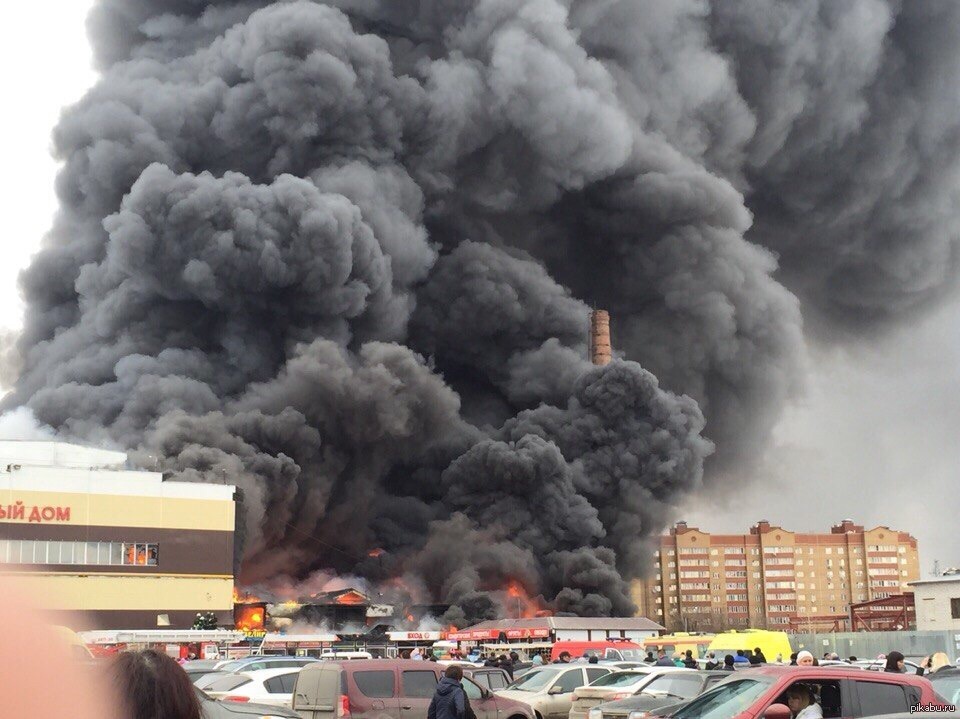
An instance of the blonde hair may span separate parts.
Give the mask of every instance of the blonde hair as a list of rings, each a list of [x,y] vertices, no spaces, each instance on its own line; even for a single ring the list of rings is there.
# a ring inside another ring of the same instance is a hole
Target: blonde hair
[[[946,653],[942,652],[937,652],[930,656],[930,671],[935,671],[945,666],[952,666]]]

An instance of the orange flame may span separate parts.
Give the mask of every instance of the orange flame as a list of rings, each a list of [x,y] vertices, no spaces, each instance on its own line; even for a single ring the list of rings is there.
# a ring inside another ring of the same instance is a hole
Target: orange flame
[[[540,597],[531,598],[522,584],[518,581],[512,580],[508,584],[505,590],[507,597],[505,604],[505,612],[508,617],[532,618],[552,615],[552,613],[543,605]]]
[[[376,548],[368,551],[368,556],[373,558],[377,558],[385,554],[385,550],[381,548]]]
[[[239,605],[235,607],[234,618],[235,628],[239,630],[261,630],[265,628],[265,607],[261,604],[248,604]]]
[[[236,604],[263,603],[260,598],[248,592],[241,592],[234,586],[233,593],[233,603]]]
[[[335,601],[336,604],[345,605],[361,605],[365,603],[364,597],[355,592],[348,592],[337,597]]]

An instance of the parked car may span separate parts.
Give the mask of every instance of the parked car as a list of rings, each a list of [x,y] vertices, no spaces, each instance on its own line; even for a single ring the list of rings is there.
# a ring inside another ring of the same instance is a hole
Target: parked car
[[[574,663],[549,665],[529,671],[504,690],[499,691],[496,695],[527,703],[535,713],[538,719],[567,719],[573,703],[573,691],[610,673],[610,669],[596,664]]]
[[[303,719],[335,719],[349,715],[353,719],[424,719],[444,667],[436,663],[413,660],[380,660],[327,661],[308,665],[300,671],[294,691],[293,708]],[[463,685],[477,719],[535,719],[528,705],[494,693],[465,676]]]
[[[688,670],[657,674],[634,696],[604,703],[590,709],[588,713],[588,719],[640,719],[664,709],[694,698],[718,683],[730,677],[730,671],[694,671]]]
[[[204,691],[211,697],[220,701],[245,702],[254,702],[276,706],[290,707],[292,703],[292,695],[300,668],[274,668],[240,672],[222,677],[209,685]]]
[[[230,676],[236,674],[236,672],[221,671],[217,670],[212,672],[207,673],[193,679],[191,680],[196,688],[204,690],[211,684],[218,679],[226,676]]]
[[[497,691],[505,688],[512,683],[510,676],[504,669],[497,667],[485,667],[463,666],[464,675],[470,678],[480,686],[492,691]]]
[[[886,665],[886,661],[882,659],[874,660],[862,660],[852,663],[862,669],[869,671],[883,672]],[[905,666],[904,673],[911,674],[915,674],[919,668],[918,664],[909,660],[905,660],[904,663]]]
[[[747,672],[737,672],[668,715],[664,709],[651,716],[669,716],[673,719],[700,719],[704,717],[731,719],[787,719],[792,715],[786,703],[785,690],[799,683],[812,691],[825,719],[843,717],[857,719],[883,713],[908,713],[911,706],[917,704],[946,706],[929,681],[915,675],[891,673],[870,674],[856,669],[805,667],[761,666]]]
[[[574,690],[571,709],[568,715],[569,719],[587,719],[588,712],[594,707],[605,702],[628,698],[640,692],[655,678],[668,673],[695,673],[691,669],[672,667],[657,667],[652,666],[637,669],[613,672],[596,680],[590,684]]]
[[[960,669],[948,668],[943,668],[937,671],[925,674],[924,677],[930,681],[938,695],[945,699],[949,704],[956,705],[960,704]]]
[[[185,662],[182,667],[192,682],[204,675],[212,673],[216,671],[215,666],[220,663],[220,660],[194,660]]]
[[[261,656],[250,656],[239,659],[221,661],[214,667],[218,671],[232,672],[247,671],[253,671],[272,668],[289,668],[294,667],[298,668],[310,663],[321,661],[314,657],[301,657],[285,655],[263,655]]]
[[[302,719],[302,717],[291,709],[277,706],[272,706],[256,703],[226,702],[227,703],[217,701],[200,690],[196,690],[200,704],[203,719]]]
[[[626,641],[602,640],[604,641],[559,641],[554,643],[551,649],[550,660],[555,661],[565,652],[575,659],[585,656],[597,656],[599,660],[616,661],[642,660],[646,654],[641,645],[634,642]]]

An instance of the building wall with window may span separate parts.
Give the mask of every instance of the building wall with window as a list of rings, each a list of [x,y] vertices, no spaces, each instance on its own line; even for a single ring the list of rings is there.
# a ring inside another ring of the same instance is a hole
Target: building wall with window
[[[849,621],[849,604],[896,595],[909,590],[908,583],[919,578],[919,559],[916,539],[906,533],[884,527],[867,530],[847,519],[822,534],[796,533],[760,520],[746,535],[715,535],[680,522],[662,537],[654,558],[653,575],[639,584],[635,593],[644,614],[673,630],[709,631],[745,627],[808,631],[843,630]]]
[[[960,631],[960,576],[947,576],[934,579],[910,582],[915,595],[917,630],[945,630]]]
[[[74,629],[189,628],[198,612],[214,612],[223,623],[232,624],[235,509],[234,486],[164,481],[160,473],[126,469],[126,454],[55,442],[0,441],[0,574],[18,577],[22,585],[37,598],[38,603],[58,615]]]

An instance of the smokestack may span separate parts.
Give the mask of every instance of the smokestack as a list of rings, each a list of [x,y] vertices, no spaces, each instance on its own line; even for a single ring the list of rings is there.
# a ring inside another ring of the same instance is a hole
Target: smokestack
[[[603,310],[592,310],[590,320],[590,359],[593,364],[601,366],[609,364],[611,360],[610,320],[608,311]]]

